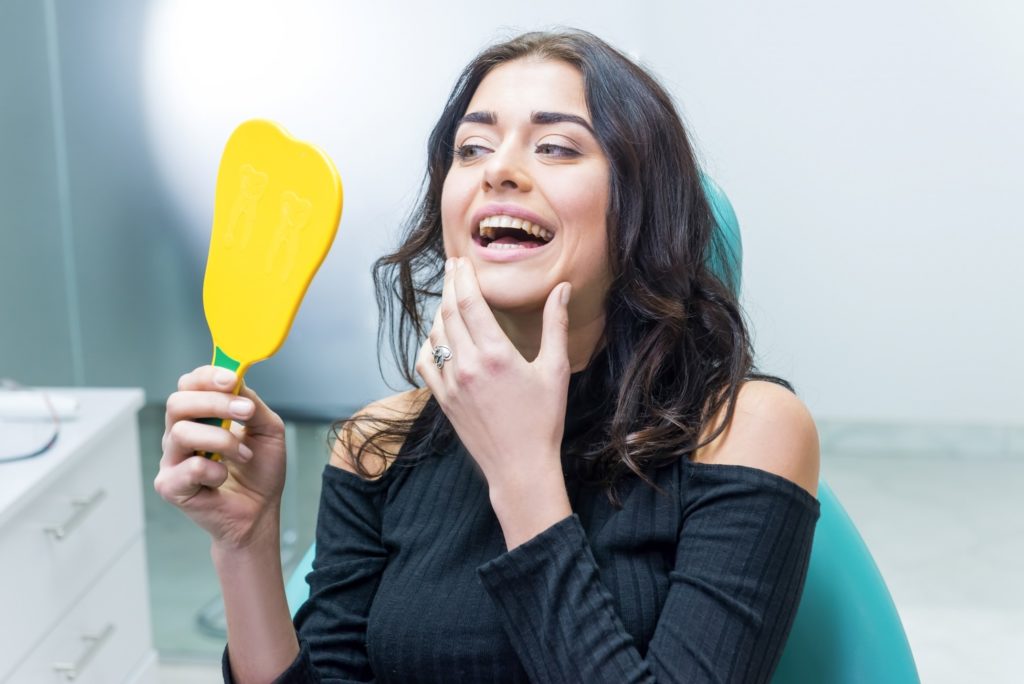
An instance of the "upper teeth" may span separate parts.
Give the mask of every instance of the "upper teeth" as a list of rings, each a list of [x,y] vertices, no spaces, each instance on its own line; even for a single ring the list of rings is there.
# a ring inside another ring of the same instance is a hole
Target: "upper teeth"
[[[481,237],[494,238],[494,228],[516,228],[538,237],[546,241],[550,241],[553,237],[553,233],[537,225],[525,220],[505,215],[488,216],[479,223]]]

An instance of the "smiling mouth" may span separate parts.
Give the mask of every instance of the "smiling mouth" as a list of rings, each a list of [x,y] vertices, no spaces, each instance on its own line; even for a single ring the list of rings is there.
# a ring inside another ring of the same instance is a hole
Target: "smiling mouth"
[[[543,246],[552,240],[554,236],[552,232],[538,225],[522,219],[501,215],[484,218],[480,223],[473,236],[474,241],[488,249],[502,249],[506,250],[519,249],[533,249]]]

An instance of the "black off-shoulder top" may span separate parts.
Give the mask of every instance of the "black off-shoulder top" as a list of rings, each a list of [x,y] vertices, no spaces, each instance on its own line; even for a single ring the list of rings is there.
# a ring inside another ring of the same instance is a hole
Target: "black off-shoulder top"
[[[651,474],[666,496],[635,477],[619,485],[622,509],[613,508],[601,487],[584,482],[563,455],[572,514],[509,552],[489,499],[486,481],[457,439],[451,449],[432,454],[411,468],[392,466],[380,479],[369,481],[330,465],[324,469],[310,597],[294,617],[301,653],[276,682],[498,683],[767,682],[776,668],[797,610],[807,572],[819,502],[803,488],[780,476],[752,467],[678,461]],[[571,376],[565,435],[567,444],[593,426],[598,397],[581,386],[582,371]],[[223,680],[232,681],[227,647],[223,659]]]

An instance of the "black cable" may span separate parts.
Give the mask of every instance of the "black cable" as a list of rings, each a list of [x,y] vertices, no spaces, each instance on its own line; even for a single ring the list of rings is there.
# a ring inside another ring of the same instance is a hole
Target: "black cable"
[[[40,456],[48,451],[56,442],[59,436],[60,430],[60,422],[59,417],[47,393],[42,391],[40,393],[44,401],[50,412],[54,426],[53,434],[49,438],[43,446],[30,453],[10,456],[0,456],[0,464],[8,463],[31,459]],[[0,378],[0,387],[10,391],[26,391],[32,389],[23,386],[13,380],[6,378]]]

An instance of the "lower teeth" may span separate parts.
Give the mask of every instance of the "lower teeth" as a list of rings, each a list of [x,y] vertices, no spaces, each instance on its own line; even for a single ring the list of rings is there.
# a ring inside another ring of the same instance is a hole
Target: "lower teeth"
[[[487,244],[487,249],[525,249],[527,248],[520,244],[498,243],[492,243]]]

